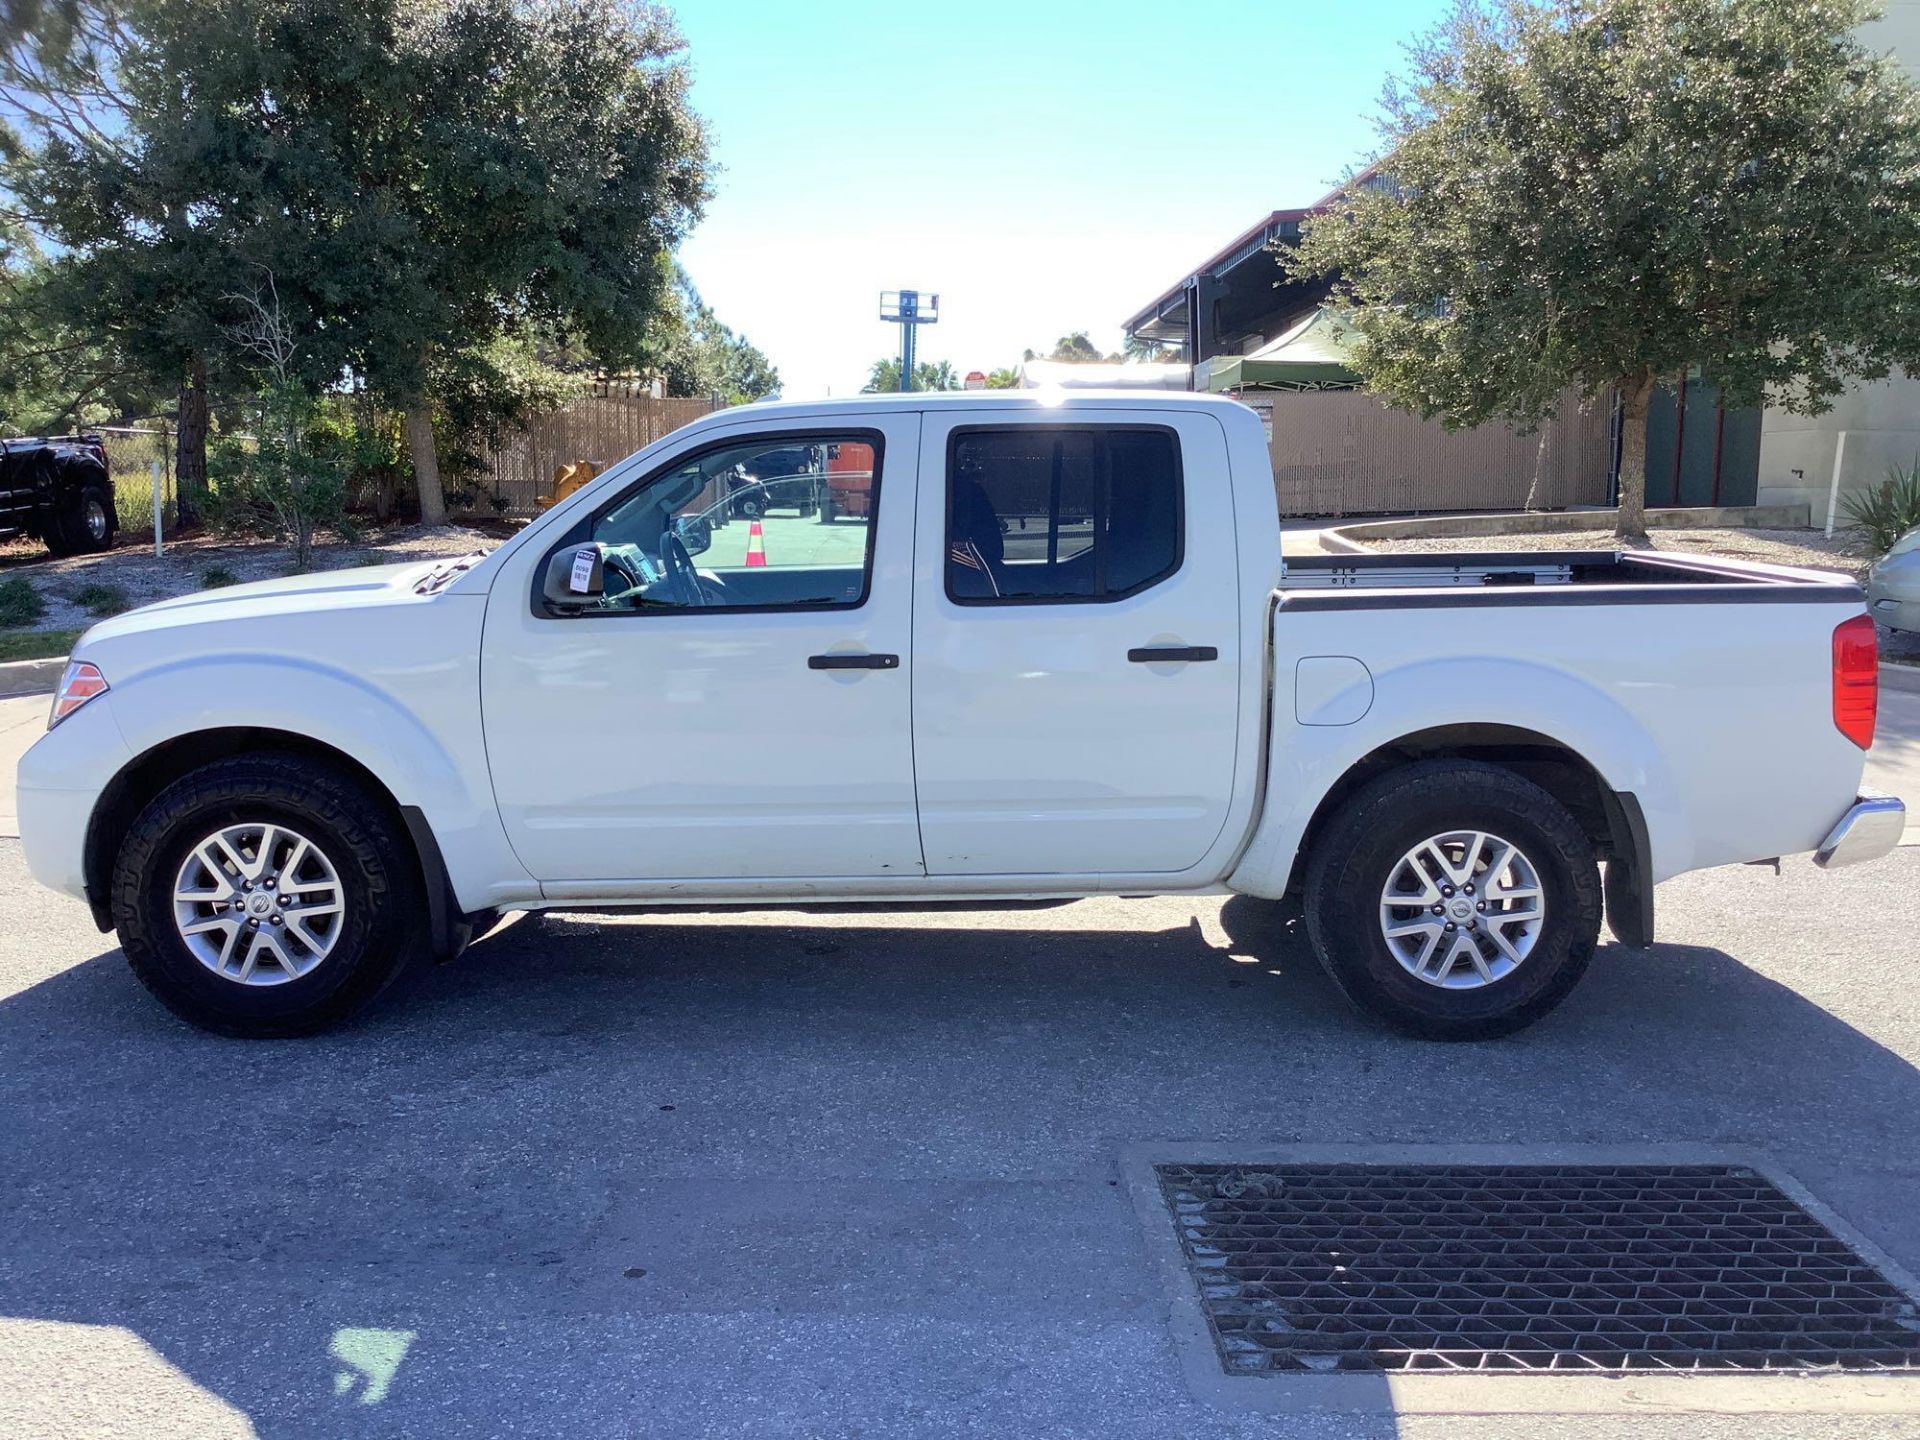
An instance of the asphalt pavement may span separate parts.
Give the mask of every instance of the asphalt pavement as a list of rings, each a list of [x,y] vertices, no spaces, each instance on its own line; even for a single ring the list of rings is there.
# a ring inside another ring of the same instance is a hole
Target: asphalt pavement
[[[1275,908],[1245,900],[1100,900],[1044,909],[523,919],[341,1034],[291,1044],[223,1041],[182,1028],[147,998],[79,905],[31,886],[13,840],[0,844],[0,1435],[905,1436],[1603,1435],[1734,1436],[1920,1434],[1920,1418],[1258,1417],[1206,1407],[1183,1384],[1119,1158],[1141,1142],[1611,1144],[1682,1142],[1764,1150],[1900,1263],[1920,1271],[1920,1003],[1914,984],[1920,849],[1847,873],[1739,868],[1681,878],[1660,890],[1662,944],[1644,955],[1608,945],[1565,1008],[1522,1037],[1473,1047],[1414,1043],[1377,1030],[1345,1007]]]
[[[1680,1144],[1764,1152],[1906,1269],[1920,1272],[1920,949],[1920,847],[1850,872],[1740,867],[1685,877],[1660,888],[1660,945],[1643,954],[1608,945],[1565,1008],[1525,1035],[1481,1046],[1422,1045],[1381,1031],[1347,1009],[1276,908],[1243,899],[1097,900],[1044,908],[522,918],[411,986],[351,1030],[299,1043],[226,1042],[185,1029],[145,996],[81,905],[33,886],[14,840],[0,839],[0,1436],[823,1436],[1703,1436],[1920,1435],[1920,1396],[1899,1416],[1257,1416],[1208,1406],[1184,1384],[1140,1221],[1124,1192],[1123,1156],[1142,1144]],[[1893,777],[1920,756],[1920,696],[1889,693],[1879,763]],[[45,699],[0,703],[0,743],[28,738],[44,719]]]

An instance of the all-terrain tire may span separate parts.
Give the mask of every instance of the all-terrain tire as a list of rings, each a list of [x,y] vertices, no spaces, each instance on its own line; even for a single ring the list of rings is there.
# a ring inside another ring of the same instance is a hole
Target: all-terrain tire
[[[110,489],[102,482],[90,481],[80,485],[55,514],[48,518],[43,539],[50,553],[58,557],[103,551],[111,548],[117,528],[117,517]]]
[[[1315,842],[1305,881],[1304,908],[1308,934],[1323,965],[1342,991],[1362,1010],[1422,1039],[1484,1040],[1512,1033],[1539,1020],[1562,1001],[1582,977],[1594,952],[1602,911],[1602,887],[1594,848],[1569,811],[1546,790],[1501,767],[1476,761],[1438,760],[1412,763],[1378,778],[1354,793]],[[1396,954],[1383,925],[1383,893],[1404,858],[1427,839],[1456,832],[1485,832],[1518,846],[1537,875],[1545,907],[1531,949],[1508,973],[1472,988],[1449,988],[1414,975]]]
[[[110,907],[124,952],[136,977],[177,1016],[203,1029],[242,1038],[290,1037],[326,1030],[354,1015],[425,956],[429,948],[419,863],[391,807],[344,768],[304,756],[261,752],[213,762],[178,779],[147,804],[131,824],[113,866]],[[195,957],[175,924],[174,886],[191,849],[225,825],[287,826],[319,847],[339,875],[342,911],[332,948],[308,973],[270,985],[250,985],[217,973]]]

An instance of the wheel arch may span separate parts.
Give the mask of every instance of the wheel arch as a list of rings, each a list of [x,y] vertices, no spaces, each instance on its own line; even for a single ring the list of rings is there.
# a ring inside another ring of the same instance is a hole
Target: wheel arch
[[[1653,872],[1647,824],[1637,795],[1614,787],[1591,759],[1563,740],[1520,725],[1472,722],[1437,725],[1380,743],[1350,762],[1321,796],[1307,816],[1287,864],[1281,894],[1298,894],[1316,841],[1345,800],[1362,787],[1396,768],[1430,759],[1464,759],[1497,765],[1545,789],[1571,813],[1606,866],[1606,911],[1609,927],[1624,944],[1650,945],[1653,931]],[[1266,889],[1236,884],[1252,893],[1269,893]]]
[[[142,809],[169,785],[210,762],[243,753],[288,755],[318,760],[345,771],[372,794],[405,836],[419,869],[434,954],[444,957],[457,953],[471,932],[471,923],[458,906],[442,851],[424,814],[417,805],[403,804],[386,782],[361,760],[326,742],[298,732],[264,726],[227,726],[187,732],[151,745],[122,767],[102,791],[87,825],[83,855],[86,891],[96,924],[104,932],[113,928],[108,906],[112,868],[130,827]]]

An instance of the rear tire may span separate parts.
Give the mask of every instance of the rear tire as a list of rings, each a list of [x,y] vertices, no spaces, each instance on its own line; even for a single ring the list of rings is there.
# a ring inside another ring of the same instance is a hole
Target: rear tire
[[[110,488],[99,482],[84,482],[58,512],[51,517],[46,528],[44,541],[50,553],[58,557],[103,551],[111,548],[117,528],[117,517]]]
[[[199,1028],[234,1037],[267,1038],[309,1034],[335,1026],[362,1009],[427,953],[419,863],[388,805],[342,767],[294,755],[254,754],[208,764],[163,789],[136,817],[116,857],[110,895],[113,918],[133,974],[173,1013]],[[181,895],[222,897],[182,902]]]
[[[1316,841],[1305,881],[1305,918],[1314,949],[1338,986],[1360,1009],[1408,1033],[1430,1039],[1477,1040],[1511,1034],[1539,1020],[1563,1000],[1585,972],[1597,940],[1603,903],[1595,850],[1573,817],[1549,792],[1496,765],[1469,761],[1426,761],[1395,770],[1358,790]]]

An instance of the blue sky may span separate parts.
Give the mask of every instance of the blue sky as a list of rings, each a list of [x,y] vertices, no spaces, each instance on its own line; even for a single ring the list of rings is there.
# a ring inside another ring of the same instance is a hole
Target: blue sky
[[[1123,319],[1267,212],[1316,199],[1372,148],[1374,104],[1384,78],[1402,65],[1401,42],[1439,19],[1446,0],[1350,0],[1344,4],[1208,4],[981,0],[971,4],[854,0],[685,0],[673,7],[689,44],[695,105],[710,125],[717,193],[681,258],[718,314],[772,356],[791,399],[857,391],[872,360],[897,350],[897,329],[877,320],[878,291],[909,286],[942,295],[942,321],[921,331],[921,358],[951,360],[960,371],[1004,365],[1076,328],[1117,349]]]

